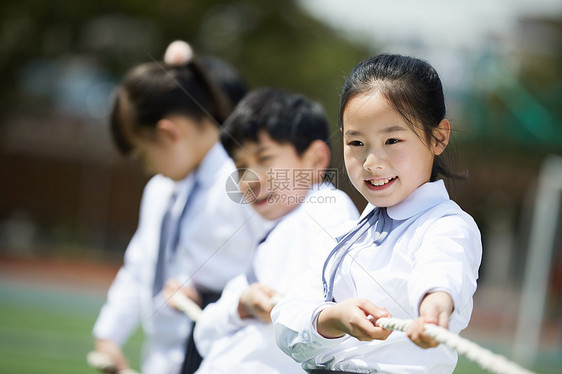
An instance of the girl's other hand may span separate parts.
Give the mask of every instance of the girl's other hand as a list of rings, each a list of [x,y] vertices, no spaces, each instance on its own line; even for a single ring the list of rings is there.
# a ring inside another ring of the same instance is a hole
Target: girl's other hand
[[[126,359],[120,346],[114,342],[106,339],[95,339],[95,350],[102,353],[106,354],[111,360],[114,366],[102,371],[105,373],[108,374],[115,374],[121,371],[129,369],[129,364],[127,359]]]
[[[274,304],[271,302],[272,298],[278,296],[278,294],[274,289],[259,283],[253,283],[243,292],[239,299],[238,312],[241,319],[250,318],[256,318],[269,323],[271,322],[271,318],[270,314]]]
[[[162,291],[165,298],[168,304],[175,309],[178,309],[174,301],[173,296],[176,292],[181,292],[201,307],[202,301],[201,296],[196,289],[192,285],[186,286],[182,286],[177,280],[173,279],[168,279],[165,284]]]
[[[391,317],[390,313],[383,307],[378,307],[367,299],[353,298],[336,304],[321,311],[318,317],[317,324],[317,330],[319,334],[327,338],[337,338],[347,334],[356,338],[361,341],[384,340],[390,335],[392,331],[376,326],[375,323],[379,318],[386,318]]]
[[[438,346],[439,342],[425,334],[424,324],[434,324],[444,328],[448,329],[448,325],[449,319],[453,311],[454,304],[452,299],[448,293],[441,291],[427,294],[423,299],[420,305],[420,317],[410,324],[407,330],[407,335],[414,343],[423,348],[432,348]]]

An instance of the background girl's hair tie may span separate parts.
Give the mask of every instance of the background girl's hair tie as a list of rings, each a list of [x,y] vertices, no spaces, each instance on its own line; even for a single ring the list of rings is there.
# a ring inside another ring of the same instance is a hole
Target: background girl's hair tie
[[[182,66],[188,64],[191,60],[193,56],[193,51],[189,44],[184,41],[176,40],[169,44],[166,50],[164,57],[164,63],[175,66]]]

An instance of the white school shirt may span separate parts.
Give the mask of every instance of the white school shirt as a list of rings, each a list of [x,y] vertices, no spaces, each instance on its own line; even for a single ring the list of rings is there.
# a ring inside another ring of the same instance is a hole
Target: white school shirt
[[[159,247],[162,220],[173,192],[179,193],[172,214],[180,214],[197,177],[198,187],[180,224],[175,258],[167,266],[165,279],[174,278],[181,283],[197,285],[200,289],[220,292],[230,278],[250,268],[254,247],[265,231],[265,223],[249,206],[236,203],[229,198],[226,192],[226,180],[236,169],[221,144],[217,143],[207,153],[196,171],[179,183],[160,175],[155,176],[146,184],[141,203],[138,227],[126,250],[124,262],[110,288],[106,304],[102,308],[93,330],[94,337],[114,341],[121,346],[141,322],[145,336],[141,368],[144,374],[178,374],[185,356],[185,345],[192,323],[186,316],[168,306],[162,292],[153,297],[152,292]]]
[[[358,297],[370,299],[375,305],[386,307],[393,317],[404,319],[414,319],[418,317],[419,304],[426,293],[441,290],[450,294],[454,302],[454,311],[449,322],[449,330],[457,334],[468,325],[472,311],[472,297],[475,291],[482,250],[479,230],[472,218],[450,199],[442,181],[423,184],[401,203],[387,209],[388,214],[393,220],[393,229],[379,247],[374,244],[374,231],[371,227],[356,243],[343,261],[336,275],[333,297],[337,301]],[[278,346],[307,369],[322,368],[363,373],[452,373],[456,365],[457,353],[442,345],[431,349],[422,349],[409,340],[406,333],[395,331],[385,340],[361,341],[348,335],[335,339],[326,339],[317,332],[315,321],[320,311],[333,303],[323,301],[322,277],[318,275],[311,279],[304,280],[271,312]],[[373,205],[368,205],[362,217],[373,209]]]
[[[282,295],[286,293],[294,279],[304,272],[319,271],[327,254],[334,244],[336,235],[342,232],[342,225],[347,224],[344,230],[348,229],[358,217],[357,209],[347,195],[330,184],[315,185],[302,204],[282,218],[278,222],[262,244],[258,246],[253,263],[256,278],[259,282],[272,288]],[[246,275],[242,274],[228,283],[221,297],[217,302],[206,307],[195,328],[194,336],[197,347],[204,359],[196,374],[264,373],[277,374],[305,373],[299,365],[276,346],[272,324],[255,319],[240,319],[237,309],[239,300],[242,293],[249,285]]]

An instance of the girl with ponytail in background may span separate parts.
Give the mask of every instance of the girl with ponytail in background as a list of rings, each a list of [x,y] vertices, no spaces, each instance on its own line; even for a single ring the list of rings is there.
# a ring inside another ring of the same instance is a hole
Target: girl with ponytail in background
[[[120,152],[139,160],[149,174],[154,174],[145,187],[141,203],[138,227],[126,250],[123,264],[109,290],[107,301],[102,308],[93,330],[96,351],[109,355],[118,371],[130,368],[121,347],[141,323],[145,338],[141,368],[143,373],[156,374],[180,373],[193,323],[188,317],[167,304],[163,289],[180,289],[201,307],[217,299],[227,281],[234,276],[247,270],[251,260],[252,250],[263,233],[262,222],[247,205],[231,200],[225,190],[226,180],[236,169],[219,141],[222,124],[244,92],[243,82],[233,68],[219,60],[199,60],[187,43],[178,41],[168,47],[164,62],[152,62],[136,66],[126,74],[117,91],[110,122],[113,138]],[[198,366],[199,360],[195,358],[188,365]]]

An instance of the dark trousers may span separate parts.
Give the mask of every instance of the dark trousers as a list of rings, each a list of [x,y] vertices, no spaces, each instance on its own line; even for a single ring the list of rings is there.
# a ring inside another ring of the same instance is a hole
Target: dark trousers
[[[193,335],[195,327],[196,322],[193,322],[192,329],[187,341],[186,348],[186,354],[182,366],[180,374],[192,374],[196,372],[199,367],[202,361],[202,357],[197,350],[194,340],[194,336]],[[220,297],[221,293],[205,292],[200,293],[202,298],[203,308],[209,304],[217,301]]]

